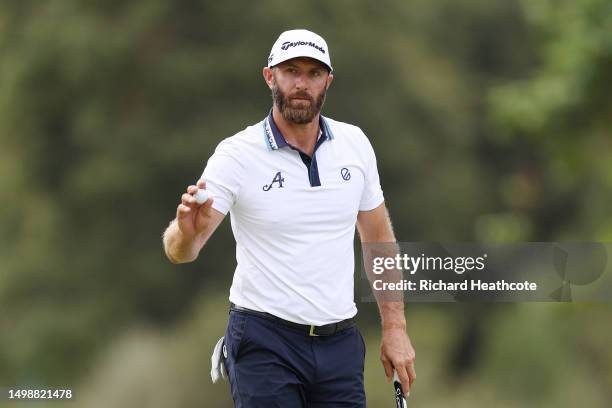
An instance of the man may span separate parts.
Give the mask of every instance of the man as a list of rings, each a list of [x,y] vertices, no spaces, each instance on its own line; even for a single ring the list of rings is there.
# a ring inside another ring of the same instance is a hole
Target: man
[[[320,112],[333,77],[328,47],[323,38],[307,30],[291,30],[281,34],[273,46],[263,76],[272,93],[273,108],[264,120],[221,142],[209,160],[200,181],[183,194],[174,219],[164,233],[164,248],[169,259],[174,263],[192,262],[229,211],[236,244],[237,265],[230,291],[231,310],[224,342],[224,355],[234,401],[237,407],[365,407],[363,379],[365,344],[352,320],[357,312],[353,297],[354,269],[353,241],[356,224],[362,242],[395,242],[379,181],[374,151],[360,128],[321,116]],[[395,368],[406,394],[415,378],[414,363],[415,353],[406,332],[403,303],[379,301],[382,320],[381,358],[387,378],[391,379]],[[212,197],[201,206],[193,196],[199,188],[206,188]]]

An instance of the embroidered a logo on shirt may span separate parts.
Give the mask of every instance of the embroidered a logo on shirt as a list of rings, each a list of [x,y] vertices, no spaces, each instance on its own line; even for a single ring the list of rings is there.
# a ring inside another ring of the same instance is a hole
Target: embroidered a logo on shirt
[[[351,179],[351,175],[349,169],[345,167],[341,169],[340,173],[343,180],[347,181]]]
[[[281,172],[280,171],[275,174],[275,175],[273,179],[270,184],[267,184],[262,187],[263,191],[269,191],[273,186],[274,188],[274,183],[278,183],[278,188],[283,188],[283,183],[285,180],[282,176]]]

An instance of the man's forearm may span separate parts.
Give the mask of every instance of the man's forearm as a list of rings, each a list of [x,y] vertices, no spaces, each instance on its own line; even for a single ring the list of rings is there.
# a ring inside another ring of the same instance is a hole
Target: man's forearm
[[[392,329],[396,329],[406,330],[406,322],[404,312],[404,302],[386,301],[382,301],[378,300],[378,306],[380,311],[381,317],[382,326],[383,330]]]
[[[387,284],[400,282],[402,278],[402,274],[401,270],[395,269],[390,269],[379,275],[374,274],[371,267],[374,256],[393,258],[400,252],[398,245],[394,242],[389,242],[380,242],[376,244],[369,244],[364,245],[365,262],[370,263],[366,269],[366,273],[376,300],[381,317],[381,321],[383,329],[398,328],[405,330],[406,326],[404,311],[404,293],[400,291],[385,290],[379,291],[375,290],[374,281],[382,281],[383,285]]]
[[[163,244],[166,255],[171,262],[177,264],[191,262],[196,259],[201,248],[200,242],[201,240],[197,237],[190,239],[184,236],[178,227],[176,220],[173,220],[163,234]]]
[[[402,271],[395,269],[386,271],[381,275],[375,275],[372,268],[374,256],[393,257],[400,252],[393,230],[387,208],[383,205],[378,209],[360,215],[358,226],[363,246],[364,261],[366,265],[366,274],[370,283],[380,312],[383,330],[389,328],[400,328],[405,330],[406,326],[404,311],[403,293],[397,293],[386,291],[379,292],[374,289],[373,284],[374,280],[381,280],[385,282],[399,282],[402,278]]]

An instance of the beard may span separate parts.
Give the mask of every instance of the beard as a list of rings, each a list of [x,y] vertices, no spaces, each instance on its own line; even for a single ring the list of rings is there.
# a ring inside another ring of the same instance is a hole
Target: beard
[[[273,80],[272,95],[273,101],[286,121],[298,124],[303,124],[310,123],[321,110],[326,97],[326,88],[313,99],[307,92],[297,92],[289,97],[278,87],[275,77]],[[301,99],[305,99],[308,101],[300,100],[294,100],[297,98]]]

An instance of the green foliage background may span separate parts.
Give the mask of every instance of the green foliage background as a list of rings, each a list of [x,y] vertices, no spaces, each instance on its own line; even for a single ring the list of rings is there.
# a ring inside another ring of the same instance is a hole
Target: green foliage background
[[[325,115],[362,126],[377,151],[381,179],[399,241],[612,241],[612,135],[612,4],[609,0],[395,1],[230,2],[150,0],[122,1],[0,1],[0,385],[70,386],[78,396],[75,402],[35,405],[54,407],[231,407],[227,386],[209,384],[209,353],[225,326],[228,290],[235,262],[232,235],[226,221],[194,264],[173,266],[164,257],[159,236],[171,218],[184,187],[197,179],[218,141],[263,118],[270,106],[270,95],[260,75],[272,43],[284,29],[303,27],[319,32],[329,42],[336,77],[324,109]],[[411,398],[413,406],[608,407],[612,401],[611,313],[608,305],[564,304],[422,304],[407,306],[409,332],[417,351],[417,380]],[[378,360],[379,334],[375,304],[360,304],[360,325],[368,341],[366,378],[369,407],[392,406],[391,393]]]

